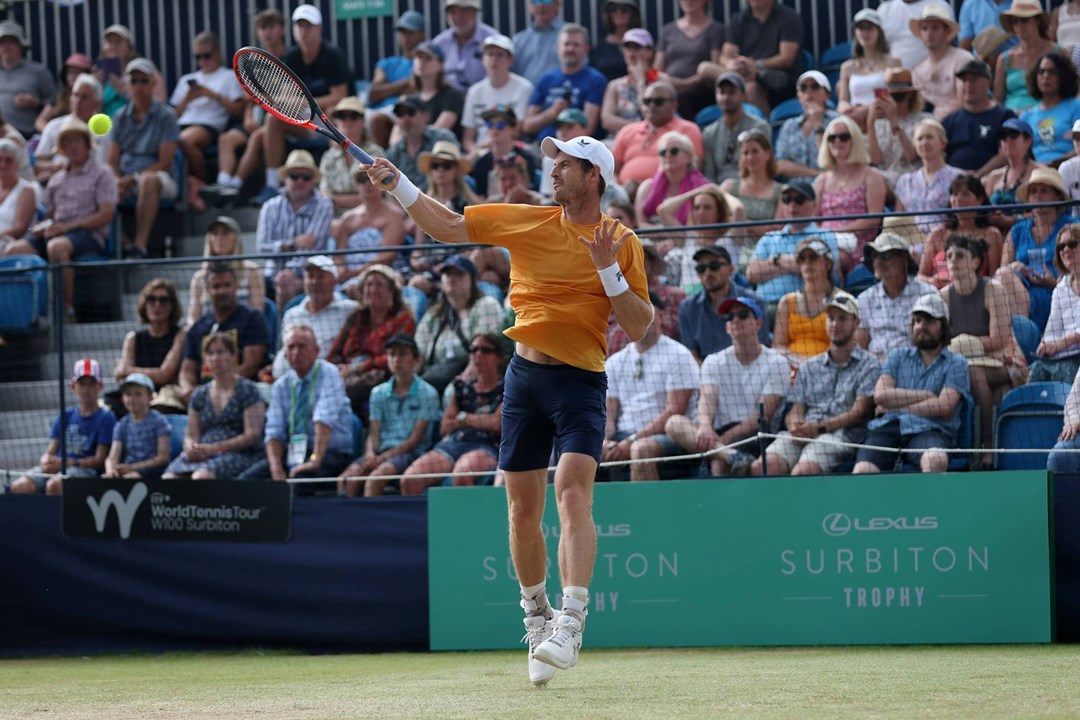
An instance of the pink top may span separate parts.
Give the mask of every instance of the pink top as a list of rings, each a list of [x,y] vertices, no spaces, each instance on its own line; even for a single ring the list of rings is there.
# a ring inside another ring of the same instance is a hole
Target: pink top
[[[820,212],[822,216],[839,216],[865,214],[869,212],[866,197],[866,188],[865,184],[857,188],[822,192],[820,198]],[[852,256],[852,267],[861,263],[863,254],[863,247],[874,240],[877,233],[872,229],[856,232],[857,242],[856,249]],[[823,228],[835,230],[846,224],[849,220],[821,222]]]
[[[660,170],[653,176],[649,191],[642,209],[647,218],[656,215],[659,205],[669,196],[669,186],[667,176]],[[708,180],[699,170],[691,169],[681,182],[676,194],[682,194],[701,186],[709,184]],[[688,222],[691,206],[691,202],[686,202],[676,212],[676,216],[679,222],[684,225]]]

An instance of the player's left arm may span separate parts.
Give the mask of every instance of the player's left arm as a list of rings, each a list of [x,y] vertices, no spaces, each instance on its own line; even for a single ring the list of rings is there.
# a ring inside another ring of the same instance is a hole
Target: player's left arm
[[[577,238],[587,248],[604,285],[617,321],[626,333],[630,340],[635,342],[643,337],[653,319],[654,309],[650,301],[635,293],[626,280],[617,259],[621,248],[634,233],[623,228],[620,233],[618,221],[608,219],[602,221],[594,231],[594,236],[591,240],[581,236]]]

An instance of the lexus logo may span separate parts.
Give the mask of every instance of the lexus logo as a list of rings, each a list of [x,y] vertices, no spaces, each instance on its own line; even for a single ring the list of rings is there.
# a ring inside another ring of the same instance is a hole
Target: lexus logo
[[[835,537],[839,537],[847,534],[850,530],[852,526],[851,520],[846,514],[840,513],[831,513],[824,518],[822,525],[824,532],[829,535]]]

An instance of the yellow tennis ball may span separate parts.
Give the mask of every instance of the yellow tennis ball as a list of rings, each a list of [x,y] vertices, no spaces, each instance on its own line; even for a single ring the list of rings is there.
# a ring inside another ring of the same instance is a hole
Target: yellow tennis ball
[[[108,115],[99,113],[92,116],[88,123],[89,128],[91,132],[99,136],[107,134],[111,130],[112,124],[111,118]]]

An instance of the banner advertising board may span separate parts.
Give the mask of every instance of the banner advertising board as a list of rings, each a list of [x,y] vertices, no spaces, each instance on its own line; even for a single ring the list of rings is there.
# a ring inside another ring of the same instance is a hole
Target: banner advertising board
[[[283,482],[260,482],[169,480],[133,480],[90,478],[66,478],[63,485],[62,526],[64,534],[70,537],[179,540],[206,540],[240,542],[288,542],[291,534],[292,494],[289,485]]]
[[[779,478],[597,484],[594,507],[599,549],[592,579],[586,646],[669,646],[1051,642],[1053,638],[1049,480],[1046,472],[1016,472]],[[515,648],[522,632],[518,582],[508,553],[505,491],[500,488],[436,488],[429,493],[429,557],[431,646],[433,650]],[[553,488],[549,488],[543,524],[549,558],[547,587],[554,606],[561,588],[555,561],[559,530]]]

